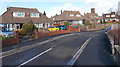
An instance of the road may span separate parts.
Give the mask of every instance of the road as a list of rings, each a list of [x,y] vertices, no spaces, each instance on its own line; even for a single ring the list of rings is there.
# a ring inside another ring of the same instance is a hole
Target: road
[[[111,54],[111,46],[109,40],[107,36],[103,30],[99,31],[87,32],[74,33],[68,34],[64,34],[68,36],[63,36],[59,38],[48,40],[50,41],[47,41],[41,45],[38,45],[32,48],[28,49],[15,53],[9,55],[4,57],[2,57],[2,62],[3,66],[11,65],[15,65],[19,67],[29,65],[68,65],[72,66],[77,65],[116,65],[116,64]]]

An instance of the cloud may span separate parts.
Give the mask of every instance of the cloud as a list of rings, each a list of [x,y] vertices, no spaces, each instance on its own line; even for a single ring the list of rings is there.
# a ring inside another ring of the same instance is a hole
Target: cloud
[[[48,17],[54,16],[54,15],[58,14],[58,16],[61,12],[62,9],[62,11],[66,10],[68,10],[72,11],[70,10],[75,11],[80,11],[82,10],[78,7],[71,4],[73,3],[66,3],[62,6],[59,6],[53,7],[50,11],[46,12]]]
[[[81,2],[81,0],[0,0],[3,2]]]
[[[118,5],[118,1],[120,0],[86,0],[84,1],[87,6],[91,7],[95,7],[96,9],[96,11],[97,9],[99,14],[100,14],[112,11],[117,11]]]

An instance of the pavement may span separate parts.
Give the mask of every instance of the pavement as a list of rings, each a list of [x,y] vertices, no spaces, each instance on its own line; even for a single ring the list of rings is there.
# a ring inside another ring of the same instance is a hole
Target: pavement
[[[52,66],[59,65],[66,65],[76,67],[76,65],[80,66],[78,65],[105,65],[105,67],[108,67],[112,65],[116,65],[116,64],[112,55],[110,54],[112,53],[111,46],[110,42],[107,36],[103,30],[99,30],[101,31],[84,32],[77,33],[65,34],[58,36],[54,37],[51,39],[46,40],[46,39],[43,41],[33,42],[33,44],[31,40],[30,45],[31,43],[32,47],[25,48],[21,48],[17,50],[13,50],[17,52],[13,53],[10,53],[12,54],[6,53],[5,57],[3,54],[1,57],[3,66],[7,67],[7,66],[9,67],[9,65],[17,65],[14,67],[18,67],[30,65],[39,65],[37,66],[44,65],[54,65]],[[42,66],[40,67],[44,67],[46,66]],[[8,51],[10,51],[9,49]]]

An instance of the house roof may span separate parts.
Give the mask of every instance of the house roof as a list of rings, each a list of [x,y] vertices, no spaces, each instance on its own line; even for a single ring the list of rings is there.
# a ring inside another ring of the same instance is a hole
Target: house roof
[[[49,21],[49,23],[54,21],[53,20],[47,17],[41,13],[35,8],[26,8],[12,7],[8,7],[6,12],[5,12],[0,16],[2,19],[2,21],[0,23],[23,23],[30,22],[32,20],[33,23],[48,23]],[[13,12],[17,12],[15,11],[20,12],[24,12],[25,13],[25,17],[15,17],[13,16]],[[32,12],[39,13],[39,16],[41,17],[30,17],[30,13]]]
[[[109,19],[114,18],[118,18],[118,15],[114,12],[110,12],[112,13],[104,13],[103,16],[104,19]],[[111,17],[111,16],[110,17],[106,17],[106,15],[110,15],[115,15],[115,17]]]
[[[71,16],[69,15],[71,14],[78,15],[82,16],[80,12],[78,11],[63,11],[61,14],[56,16],[56,15],[52,18],[54,18],[54,21],[63,21],[76,20],[82,20],[83,18],[84,17]]]
[[[103,18],[97,15],[99,14],[95,13],[87,13],[85,14],[84,12],[84,19],[94,20],[98,20]]]

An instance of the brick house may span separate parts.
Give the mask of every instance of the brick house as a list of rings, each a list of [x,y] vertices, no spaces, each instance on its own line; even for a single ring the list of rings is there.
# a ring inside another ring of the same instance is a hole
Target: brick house
[[[68,24],[72,25],[76,25],[83,24],[82,20],[83,18],[80,12],[78,11],[63,11],[62,13],[62,10],[60,15],[57,15],[57,14],[53,17],[52,18],[55,24],[62,24],[63,26],[64,22],[71,22]]]
[[[53,20],[47,17],[40,12],[35,8],[26,8],[12,7],[8,7],[6,12],[3,13],[0,17],[0,24],[5,24],[7,27],[8,28],[12,29],[10,30],[15,29],[21,29],[23,24],[27,22],[28,22],[32,21],[37,28],[46,28],[50,26],[53,22]]]
[[[84,13],[84,16],[85,22],[94,23],[101,23],[101,22],[103,18],[98,15],[95,11],[95,8],[91,8],[91,13]]]
[[[103,20],[106,22],[119,22],[119,16],[114,12],[110,12],[112,13],[104,13],[103,16]]]

